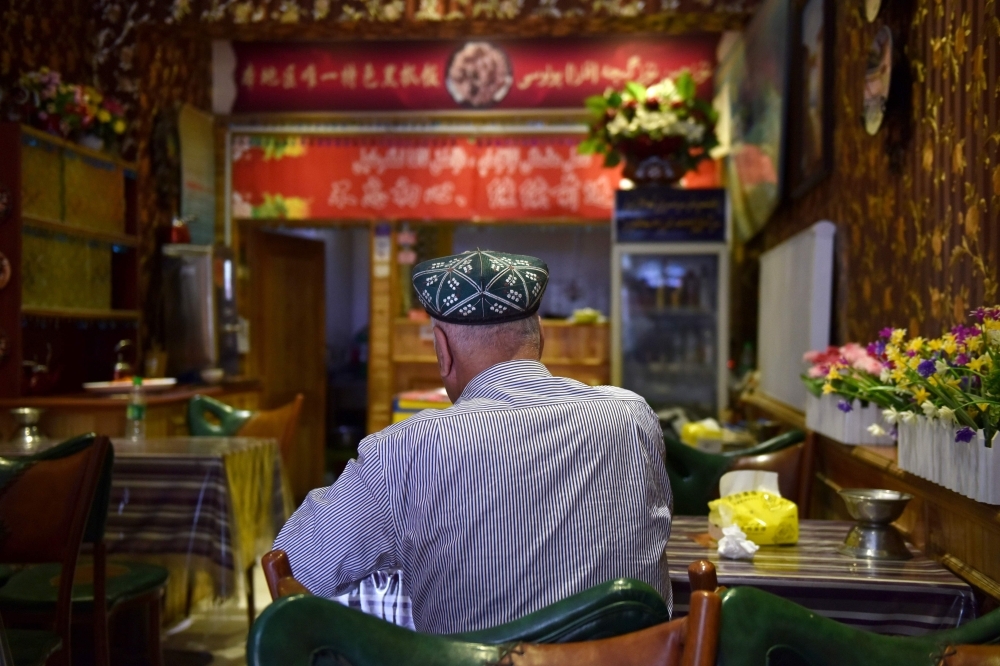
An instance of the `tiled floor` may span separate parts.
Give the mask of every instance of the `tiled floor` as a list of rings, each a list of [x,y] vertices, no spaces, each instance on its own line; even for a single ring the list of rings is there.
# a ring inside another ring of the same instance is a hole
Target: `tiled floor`
[[[163,640],[164,656],[164,666],[245,666],[245,646],[248,630],[246,604],[243,595],[239,593],[238,598],[219,605],[202,607],[182,624],[166,630]],[[258,614],[271,602],[260,566],[255,568],[255,609]]]

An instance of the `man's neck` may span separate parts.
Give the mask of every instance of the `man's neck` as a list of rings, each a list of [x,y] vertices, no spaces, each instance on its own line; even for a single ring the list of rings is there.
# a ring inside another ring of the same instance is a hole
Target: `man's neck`
[[[484,359],[480,357],[469,363],[463,365],[459,370],[458,376],[459,380],[458,391],[458,395],[453,399],[456,399],[463,394],[467,386],[473,379],[486,370],[498,364],[516,360],[524,360],[539,361],[539,355],[535,352],[530,352],[526,350],[522,350],[512,356],[510,355],[497,355],[490,358]]]

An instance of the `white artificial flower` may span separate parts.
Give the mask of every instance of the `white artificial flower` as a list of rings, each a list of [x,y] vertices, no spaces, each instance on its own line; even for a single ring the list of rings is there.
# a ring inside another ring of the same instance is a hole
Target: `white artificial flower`
[[[900,420],[905,424],[909,424],[913,423],[917,415],[913,412],[909,411],[905,411],[900,413]]]
[[[884,383],[888,383],[891,378],[891,371],[887,368],[882,368],[880,375],[880,381]]]
[[[893,407],[883,410],[882,414],[887,423],[894,425],[900,422],[900,412]]]
[[[608,123],[607,128],[609,134],[613,137],[618,137],[624,132],[628,130],[629,122],[624,116],[624,114],[618,114]]]
[[[926,400],[921,404],[921,408],[926,416],[929,418],[933,418],[938,415],[938,411],[934,404],[929,401],[930,400]]]
[[[950,367],[946,361],[940,359],[935,362],[936,374],[942,374],[948,371]]]
[[[954,410],[945,406],[942,406],[937,413],[938,418],[947,423],[955,423],[955,414]]]
[[[871,435],[876,436],[884,436],[888,433],[877,423],[869,426],[867,430]]]

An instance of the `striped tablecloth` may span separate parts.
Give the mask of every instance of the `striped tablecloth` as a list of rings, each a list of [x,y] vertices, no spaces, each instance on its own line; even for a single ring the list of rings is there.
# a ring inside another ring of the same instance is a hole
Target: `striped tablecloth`
[[[790,600],[829,618],[877,633],[900,635],[918,635],[957,626],[975,617],[975,603],[971,587],[938,564],[914,550],[914,558],[905,562],[860,560],[841,555],[835,551],[852,526],[850,522],[806,520],[800,521],[800,540],[796,546],[765,546],[758,551],[752,561],[736,561],[719,558],[715,547],[707,546],[708,518],[681,516],[674,518],[667,553],[670,576],[673,585],[675,617],[687,614],[690,591],[687,569],[694,560],[707,559],[716,565],[720,585],[728,586],[754,586]],[[362,581],[346,594],[336,598],[340,602],[399,625],[413,628],[410,599],[407,595],[403,571],[379,572]]]
[[[230,597],[237,591],[237,578],[251,566],[260,552],[266,551],[287,515],[276,442],[272,439],[221,437],[152,438],[138,443],[113,439],[115,453],[109,514],[105,534],[109,555],[157,562],[172,571],[167,593],[167,615],[176,615],[201,596]]]
[[[796,546],[763,546],[751,561],[737,561],[720,558],[715,549],[700,544],[708,530],[707,518],[680,516],[674,519],[667,554],[674,595],[675,614],[686,614],[690,592],[686,567],[696,560],[707,559],[716,565],[720,586],[754,586],[790,600],[822,615],[853,626],[884,634],[917,635],[957,626],[975,617],[975,602],[971,587],[934,561],[914,550],[914,558],[906,561],[883,561],[855,559],[835,552],[852,526],[851,522],[800,520],[800,539]]]

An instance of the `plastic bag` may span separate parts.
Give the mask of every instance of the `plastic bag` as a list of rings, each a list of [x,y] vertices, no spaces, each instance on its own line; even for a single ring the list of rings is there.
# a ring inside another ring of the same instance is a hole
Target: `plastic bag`
[[[759,545],[772,545],[795,544],[798,540],[798,512],[796,504],[773,493],[755,490],[732,494],[709,503],[709,522],[721,528],[737,525],[745,534],[748,539]]]

